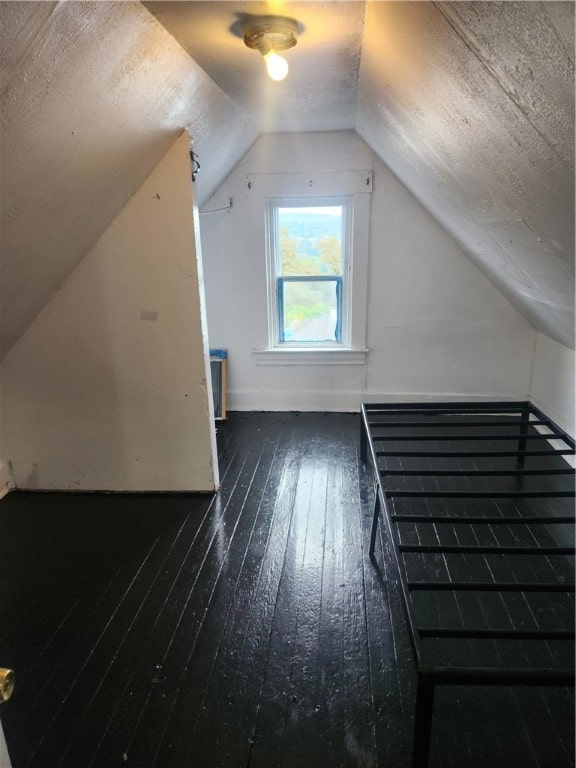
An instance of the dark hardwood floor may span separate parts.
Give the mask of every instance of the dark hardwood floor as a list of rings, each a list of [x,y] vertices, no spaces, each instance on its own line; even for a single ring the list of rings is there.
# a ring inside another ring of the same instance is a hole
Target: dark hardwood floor
[[[96,495],[12,493],[0,502],[1,566],[0,601],[0,663],[16,670],[16,691],[0,712],[14,768],[305,768],[350,766],[409,768],[413,709],[413,675],[411,654],[393,574],[385,571],[382,542],[378,541],[377,566],[367,557],[373,495],[368,473],[358,460],[359,420],[358,414],[234,414],[217,428],[222,486],[217,495]],[[574,765],[573,696],[567,689],[440,688],[434,714],[431,768],[569,768]]]

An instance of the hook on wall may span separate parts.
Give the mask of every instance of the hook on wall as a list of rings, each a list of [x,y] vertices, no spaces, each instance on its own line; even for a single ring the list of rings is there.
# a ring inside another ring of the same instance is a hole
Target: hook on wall
[[[200,169],[200,165],[198,161],[198,156],[190,149],[190,158],[192,165],[192,181],[196,181],[196,175]]]

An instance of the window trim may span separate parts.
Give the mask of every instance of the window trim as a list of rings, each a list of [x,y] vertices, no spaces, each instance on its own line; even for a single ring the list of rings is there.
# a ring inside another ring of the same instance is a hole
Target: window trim
[[[351,285],[353,277],[352,268],[352,233],[354,218],[354,196],[350,194],[303,194],[299,195],[274,195],[266,198],[267,244],[268,304],[268,327],[269,331],[268,350],[292,349],[304,350],[351,349]],[[279,258],[280,252],[278,210],[284,207],[342,207],[342,270],[340,275],[281,276],[280,271]],[[323,281],[339,281],[338,294],[338,317],[336,338],[332,340],[316,341],[291,341],[284,338],[281,290],[281,283],[298,280]]]
[[[353,170],[321,171],[309,173],[296,172],[258,173],[246,174],[244,178],[251,219],[255,224],[256,248],[261,243],[263,264],[262,276],[263,302],[257,304],[260,320],[252,355],[255,364],[268,366],[301,365],[361,365],[366,363],[368,352],[366,345],[366,332],[368,281],[368,258],[370,243],[370,218],[373,171],[369,168]],[[282,198],[311,196],[330,197],[336,195],[352,197],[354,208],[354,220],[350,231],[351,255],[354,265],[352,278],[349,282],[350,296],[350,347],[328,347],[322,344],[295,349],[285,344],[282,348],[270,347],[272,319],[269,315],[269,302],[266,293],[270,286],[269,259],[264,256],[270,237],[268,214],[266,208],[268,197]]]
[[[348,349],[329,347],[316,346],[308,348],[295,348],[255,349],[251,351],[257,366],[280,365],[298,365],[302,366],[309,365],[365,365],[367,360],[368,349]]]

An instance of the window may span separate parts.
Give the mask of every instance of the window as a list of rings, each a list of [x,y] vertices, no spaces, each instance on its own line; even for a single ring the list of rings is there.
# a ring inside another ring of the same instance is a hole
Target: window
[[[350,240],[352,209],[352,197],[314,197],[268,199],[270,329],[272,346],[304,348],[348,347],[350,343]]]

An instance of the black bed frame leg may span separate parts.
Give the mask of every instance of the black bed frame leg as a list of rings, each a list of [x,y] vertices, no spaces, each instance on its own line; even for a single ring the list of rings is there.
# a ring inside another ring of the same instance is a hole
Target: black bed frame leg
[[[413,746],[413,753],[412,768],[427,768],[429,759],[430,742],[433,710],[434,687],[434,683],[422,679],[419,674],[417,682]]]
[[[378,492],[378,488],[376,488],[375,494],[375,498],[373,518],[371,532],[369,554],[370,558],[374,556],[376,537],[378,523],[378,519],[380,510],[380,500]]]
[[[527,411],[522,412],[518,448],[519,454],[517,460],[517,469],[523,469],[525,462],[525,457],[524,453],[526,450],[526,436],[528,431],[529,421],[529,412]]]
[[[367,445],[368,439],[366,434],[365,427],[363,420],[362,419],[360,429],[360,457],[361,461],[365,464],[367,463]]]

